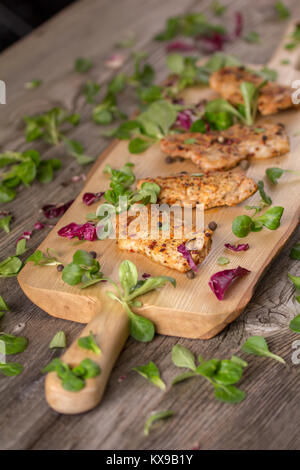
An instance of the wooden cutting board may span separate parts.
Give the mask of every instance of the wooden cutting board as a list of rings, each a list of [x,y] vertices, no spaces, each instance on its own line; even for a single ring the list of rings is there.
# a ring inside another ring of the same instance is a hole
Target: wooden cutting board
[[[113,240],[80,243],[59,237],[56,231],[71,222],[83,223],[87,213],[95,211],[98,204],[88,207],[82,203],[82,195],[86,192],[105,191],[109,185],[109,178],[102,172],[107,163],[118,169],[129,161],[135,164],[134,170],[137,178],[172,174],[182,171],[197,172],[197,166],[187,161],[169,165],[165,163],[165,156],[156,144],[140,155],[131,155],[128,151],[128,141],[115,141],[103,153],[92,168],[84,188],[70,208],[39,247],[43,252],[48,248],[55,249],[64,263],[70,262],[76,249],[93,250],[99,254],[98,258],[105,276],[118,280],[118,266],[122,260],[129,259],[135,263],[140,274],[147,272],[153,276],[166,275],[176,277],[177,287],[168,286],[144,296],[142,309],[134,310],[153,321],[158,333],[182,337],[208,339],[214,336],[241,314],[251,297],[258,281],[271,261],[278,253],[297,226],[300,212],[300,179],[293,176],[285,177],[274,187],[265,180],[265,170],[269,167],[279,166],[286,169],[300,170],[300,113],[294,109],[275,116],[271,116],[267,121],[284,123],[291,140],[291,151],[288,155],[263,161],[252,160],[247,174],[255,180],[264,180],[266,191],[271,197],[274,205],[284,206],[284,212],[280,228],[274,232],[264,228],[260,233],[251,233],[246,239],[238,240],[231,231],[232,220],[238,215],[247,214],[244,205],[256,205],[260,199],[259,194],[255,194],[244,203],[232,208],[217,208],[205,212],[205,226],[211,221],[217,222],[218,227],[213,236],[212,249],[193,280],[189,280],[185,275],[159,265],[140,255],[120,251]],[[128,321],[126,315],[105,294],[106,286],[99,284],[84,290],[66,285],[55,267],[36,267],[31,262],[23,268],[18,277],[21,288],[34,303],[51,315],[56,317],[83,323],[93,322],[81,333],[86,335],[91,330],[95,333],[103,352],[99,360],[102,370],[101,378],[88,380],[89,386],[76,394],[63,390],[55,374],[49,374],[46,385],[48,403],[56,410],[67,414],[88,410],[100,400],[112,366],[128,336]],[[228,291],[224,301],[218,301],[207,284],[211,275],[223,268],[216,263],[219,256],[227,256],[231,262],[226,268],[233,268],[241,265],[252,272],[236,282]],[[300,62],[299,51],[288,52],[284,48],[286,36],[268,66],[277,69],[280,83],[289,85],[300,76],[298,69]],[[216,98],[215,94],[206,87],[189,88],[183,95],[188,102]],[[82,352],[74,343],[63,357],[66,362],[76,365],[82,358]],[[223,244],[242,242],[248,242],[251,248],[245,252],[235,253],[226,251]],[[287,58],[292,62],[288,65],[282,65],[281,60]],[[256,125],[261,126],[265,119],[260,119]],[[93,357],[92,353],[84,353],[84,357]],[[289,27],[289,33],[294,29],[294,24]]]

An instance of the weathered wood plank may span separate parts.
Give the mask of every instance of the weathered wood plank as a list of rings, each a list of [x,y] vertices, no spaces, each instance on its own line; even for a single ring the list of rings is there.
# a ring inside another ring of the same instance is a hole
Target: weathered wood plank
[[[2,320],[1,328],[9,332],[22,332],[30,341],[28,349],[17,359],[25,365],[25,372],[12,380],[0,376],[0,418],[0,448],[65,449],[136,449],[188,449],[193,447],[221,449],[238,448],[281,448],[290,449],[299,448],[300,442],[297,432],[299,418],[297,365],[289,371],[280,365],[268,360],[252,358],[241,387],[247,391],[247,400],[235,407],[215,402],[209,385],[200,379],[183,383],[164,395],[130,370],[133,366],[153,360],[159,367],[168,384],[177,371],[171,363],[169,352],[177,341],[206,357],[227,357],[237,352],[245,337],[253,333],[269,335],[270,347],[291,363],[292,343],[298,337],[287,330],[288,321],[296,312],[292,301],[293,288],[286,278],[286,271],[297,274],[298,264],[288,258],[289,249],[300,237],[299,228],[291,240],[271,266],[260,283],[253,299],[240,319],[231,325],[220,335],[209,342],[182,340],[158,336],[152,343],[145,345],[129,340],[114,370],[101,406],[88,414],[74,417],[60,416],[48,409],[44,398],[43,379],[39,370],[57,354],[48,350],[48,344],[56,331],[64,329],[71,342],[83,327],[77,324],[52,318],[33,305],[21,292],[14,279],[0,280],[0,292],[12,307],[12,312]],[[78,56],[90,56],[96,63],[88,77],[102,81],[108,81],[112,73],[103,67],[103,61],[113,50],[115,42],[129,30],[136,31],[138,39],[135,49],[147,51],[158,73],[158,82],[165,75],[163,46],[151,40],[153,35],[162,28],[165,18],[189,10],[210,12],[210,0],[190,1],[126,0],[116,5],[108,0],[86,0],[75,4],[0,55],[1,79],[6,81],[8,88],[8,105],[0,107],[0,150],[29,148],[24,142],[21,120],[23,115],[45,110],[58,103],[80,112],[84,122],[69,135],[81,141],[86,145],[87,154],[98,155],[108,143],[99,136],[99,129],[89,121],[90,109],[77,90],[87,77],[77,76],[72,70],[74,59]],[[36,184],[21,193],[17,199],[5,207],[17,216],[10,235],[1,235],[0,259],[14,252],[15,240],[39,218],[38,210],[44,203],[65,201],[77,195],[81,182],[64,187],[60,184],[81,171],[70,157],[64,157],[64,167],[54,182],[46,187]],[[265,63],[271,56],[286,26],[285,21],[275,21],[271,0],[263,0],[254,5],[246,0],[224,1],[230,7],[223,20],[228,26],[233,24],[233,11],[243,11],[247,31],[256,30],[262,35],[261,46],[250,45],[238,40],[225,49],[250,62]],[[145,418],[153,409],[175,409],[176,417],[160,425],[146,439],[142,433]],[[40,77],[46,83],[34,92],[24,91],[24,82]],[[295,18],[300,16],[300,4],[295,0],[285,0]],[[43,145],[38,145],[45,156],[64,155],[63,149],[49,149]],[[45,232],[37,232],[29,243],[32,252],[45,236]],[[122,99],[123,108],[131,112],[135,106],[131,97],[126,93]],[[129,58],[123,70],[130,71]],[[126,379],[118,383],[119,377],[124,375]]]

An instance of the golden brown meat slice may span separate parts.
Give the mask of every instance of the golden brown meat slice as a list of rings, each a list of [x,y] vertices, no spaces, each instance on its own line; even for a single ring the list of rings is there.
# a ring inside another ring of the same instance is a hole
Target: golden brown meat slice
[[[245,126],[241,124],[236,124],[223,131],[212,131],[206,134],[196,133],[186,133],[170,135],[161,140],[161,150],[170,156],[181,156],[185,158],[190,159],[200,168],[205,171],[223,170],[233,168],[242,160],[249,157],[253,157],[263,159],[282,155],[289,151],[289,139],[282,124],[262,123],[258,126]]]
[[[241,83],[246,81],[254,84],[257,86],[265,80],[261,77],[243,67],[225,67],[213,73],[210,78],[210,87],[217,92],[224,98],[233,104],[243,103],[243,98],[240,89]],[[283,86],[273,82],[268,82],[260,91],[260,95],[258,101],[258,110],[263,115],[268,115],[275,114],[281,111],[295,106],[291,98],[293,91],[289,86]]]
[[[252,179],[247,177],[243,171],[237,170],[222,172],[213,172],[197,176],[190,174],[181,174],[172,176],[149,178],[139,180],[137,184],[138,189],[145,182],[155,183],[160,186],[161,190],[158,196],[158,202],[170,205],[177,204],[181,205],[186,204],[191,204],[194,206],[197,204],[204,204],[204,209],[220,206],[233,206],[243,201],[252,195],[257,189],[257,185]]]
[[[186,272],[190,270],[192,266],[180,251],[185,247],[188,251],[193,263],[196,265],[200,264],[206,257],[210,250],[211,244],[212,231],[208,229],[203,231],[202,229],[196,230],[193,225],[185,226],[184,231],[178,229],[181,219],[171,215],[169,227],[166,230],[166,222],[162,223],[163,218],[160,212],[149,208],[147,217],[142,209],[141,215],[135,218],[131,218],[125,235],[124,229],[119,232],[119,237],[117,243],[120,249],[143,255],[155,262],[169,268],[174,269],[180,272]],[[154,228],[154,232],[149,230],[151,224]]]

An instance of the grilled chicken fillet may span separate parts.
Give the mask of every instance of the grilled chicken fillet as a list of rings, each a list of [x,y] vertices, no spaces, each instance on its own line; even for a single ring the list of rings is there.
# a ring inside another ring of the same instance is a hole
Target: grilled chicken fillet
[[[171,217],[170,230],[167,231],[160,229],[158,224],[163,220],[159,212],[148,209],[149,219],[145,214],[135,218],[131,218],[127,229],[126,236],[119,236],[117,243],[120,249],[143,255],[155,262],[169,268],[174,269],[180,272],[185,272],[190,271],[191,267],[185,257],[178,251],[178,247],[183,244],[189,250],[193,260],[196,265],[200,264],[205,258],[209,252],[211,247],[211,243],[212,231],[208,229],[204,231],[195,229],[192,225],[185,227],[183,235],[180,229],[180,235],[178,239],[178,230],[179,220],[175,217]],[[145,232],[151,224],[158,228],[157,234],[151,234],[147,238]]]
[[[210,87],[217,92],[224,98],[233,104],[238,104],[243,103],[243,98],[240,89],[241,82],[251,82],[257,86],[264,81],[261,77],[243,67],[225,67],[213,73],[210,78]],[[275,114],[281,111],[295,106],[291,98],[293,91],[289,86],[283,86],[273,82],[268,82],[260,91],[260,95],[258,101],[258,110],[263,115],[268,115]]]
[[[161,190],[158,196],[158,202],[170,205],[176,204],[180,205],[187,204],[191,204],[194,206],[197,204],[204,204],[204,209],[220,206],[232,206],[238,204],[252,195],[257,189],[256,183],[245,175],[243,171],[237,170],[222,172],[213,172],[199,176],[194,176],[191,174],[181,174],[172,176],[149,178],[139,180],[137,184],[138,189],[145,182],[155,183],[160,186]]]
[[[163,152],[170,156],[181,156],[185,158],[190,159],[200,168],[205,171],[223,170],[233,168],[242,160],[249,157],[253,157],[263,159],[282,155],[289,151],[289,139],[282,124],[262,123],[258,126],[245,126],[241,124],[236,124],[223,131],[212,131],[206,134],[196,133],[186,133],[170,135],[161,140],[161,148]]]

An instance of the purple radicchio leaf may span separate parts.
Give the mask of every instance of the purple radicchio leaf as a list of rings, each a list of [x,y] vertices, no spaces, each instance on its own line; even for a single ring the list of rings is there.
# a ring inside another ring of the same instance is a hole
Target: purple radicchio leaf
[[[143,279],[147,279],[151,277],[151,275],[147,273],[143,273],[142,276]]]
[[[114,69],[119,69],[123,65],[125,61],[125,57],[123,55],[119,54],[113,54],[105,60],[105,65],[107,68]]]
[[[180,127],[186,130],[189,130],[192,124],[193,120],[194,120],[192,111],[188,109],[180,111],[179,110],[175,124],[175,127]]]
[[[246,251],[249,249],[249,244],[241,244],[235,245],[227,243],[224,246],[228,249],[235,252]]]
[[[201,37],[201,48],[207,53],[211,53],[224,50],[223,49],[225,44],[228,40],[227,36],[224,35],[216,32],[211,35],[205,36],[206,37]]]
[[[223,300],[225,293],[233,281],[251,272],[243,267],[238,266],[237,268],[220,271],[212,275],[209,281],[209,285],[211,289],[216,296],[218,300]]]
[[[175,41],[173,41],[168,44],[166,48],[167,52],[175,52],[173,51],[180,52],[187,52],[195,50],[195,46],[193,44],[189,43],[179,40]]]
[[[243,29],[244,23],[243,16],[241,12],[236,12],[235,15],[235,37],[237,38],[241,37],[241,36]]]
[[[198,272],[198,269],[192,257],[191,253],[186,247],[184,243],[183,243],[177,247],[177,251],[182,254],[182,255],[186,260],[188,263],[190,267],[194,272]]]
[[[64,227],[63,227],[58,231],[58,235],[62,237],[65,237],[69,239],[72,239],[76,237],[80,240],[93,241],[97,240],[96,227],[95,225],[89,222],[88,222],[84,224],[77,224],[73,222]]]
[[[24,231],[22,235],[17,239],[17,242],[23,239],[28,240],[26,241],[30,240],[31,237],[33,232],[31,231]]]
[[[42,208],[43,215],[48,219],[55,218],[57,218],[63,215],[71,205],[74,201],[75,200],[72,200],[60,205],[51,204],[45,205]]]
[[[86,194],[85,192],[82,198],[83,202],[88,206],[92,205],[94,203],[99,201],[104,194],[104,192],[99,192],[95,193],[87,192]]]

